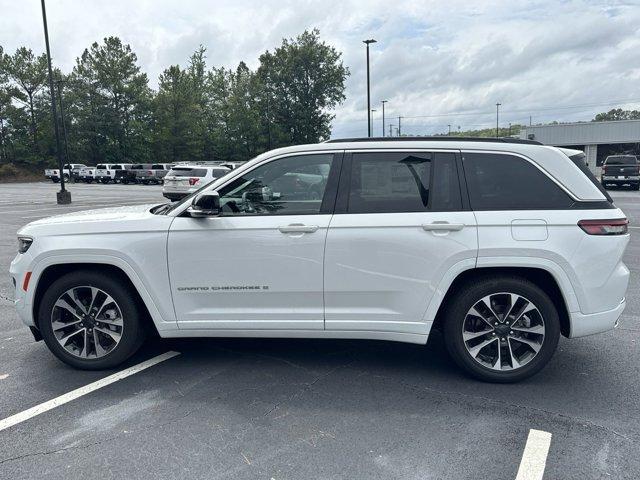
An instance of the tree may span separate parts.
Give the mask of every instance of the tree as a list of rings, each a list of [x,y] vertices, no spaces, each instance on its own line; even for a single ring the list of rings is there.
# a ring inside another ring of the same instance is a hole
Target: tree
[[[636,110],[625,110],[617,108],[604,113],[598,113],[592,121],[600,122],[601,121],[606,121],[629,120],[640,119],[640,111]]]
[[[4,55],[2,62],[4,71],[11,82],[9,93],[11,97],[28,110],[31,141],[30,160],[37,159],[40,155],[38,119],[38,112],[36,111],[38,96],[46,85],[47,81],[47,62],[45,54],[36,56],[31,49],[20,46],[13,55]],[[15,116],[20,116],[20,110],[8,109]],[[22,119],[14,118],[16,125],[22,124]]]
[[[154,120],[154,134],[155,150],[159,159],[169,163],[174,162],[192,160],[198,156],[199,137],[200,133],[198,127],[198,107],[195,86],[189,71],[182,70],[176,65],[168,68],[159,76],[159,90],[155,99]]]
[[[73,111],[79,118],[80,124],[77,128],[93,137],[90,141],[94,161],[124,162],[128,161],[141,162],[149,158],[152,91],[149,89],[147,75],[140,71],[135,53],[117,37],[104,38],[103,44],[93,43],[76,62],[73,72],[72,82],[76,91],[74,97],[78,107]]]
[[[326,139],[330,136],[330,124],[334,116],[328,112],[344,100],[345,81],[350,72],[342,63],[341,54],[334,48],[321,41],[319,31],[315,29],[310,32],[306,31],[293,40],[284,39],[281,46],[275,49],[273,53],[267,51],[260,56],[260,64],[257,73],[261,86],[261,110],[266,113],[264,117],[267,132],[271,137],[275,146],[290,144],[311,143]]]

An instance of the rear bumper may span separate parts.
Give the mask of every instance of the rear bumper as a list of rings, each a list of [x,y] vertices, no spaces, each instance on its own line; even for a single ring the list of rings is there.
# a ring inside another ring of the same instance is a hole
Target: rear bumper
[[[618,326],[618,321],[626,306],[626,299],[623,299],[618,306],[610,310],[605,311],[592,314],[583,314],[579,312],[574,312],[570,314],[571,324],[570,338],[576,338],[604,332],[611,330]]]

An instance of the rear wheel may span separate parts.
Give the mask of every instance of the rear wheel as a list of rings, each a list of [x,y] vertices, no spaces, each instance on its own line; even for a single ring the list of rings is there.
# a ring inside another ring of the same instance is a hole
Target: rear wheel
[[[485,381],[502,383],[515,382],[534,375],[546,365],[556,349],[560,333],[560,324],[557,309],[546,293],[533,283],[520,277],[488,277],[466,285],[451,300],[446,311],[444,332],[447,349],[457,364],[474,377]]]
[[[63,362],[80,369],[95,370],[115,367],[135,353],[142,344],[145,336],[138,308],[129,291],[118,280],[99,273],[79,271],[67,274],[57,280],[48,288],[43,297],[39,308],[38,325],[44,340],[51,351]]]

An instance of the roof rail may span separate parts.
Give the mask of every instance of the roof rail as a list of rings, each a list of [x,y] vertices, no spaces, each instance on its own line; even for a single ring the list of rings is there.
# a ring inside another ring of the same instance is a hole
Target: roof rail
[[[446,136],[403,136],[399,137],[363,137],[349,138],[333,139],[325,141],[324,143],[364,142],[394,142],[398,141],[402,142],[407,141],[454,141],[469,142],[498,143],[526,144],[537,145],[543,145],[539,141],[505,137],[499,137],[495,138],[487,137],[468,137]]]

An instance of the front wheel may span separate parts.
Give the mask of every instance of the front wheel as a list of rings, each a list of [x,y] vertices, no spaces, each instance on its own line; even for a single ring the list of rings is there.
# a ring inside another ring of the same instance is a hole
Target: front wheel
[[[54,355],[64,362],[76,368],[91,370],[112,368],[120,364],[136,352],[143,342],[145,335],[138,308],[130,293],[119,279],[98,273],[87,271],[77,271],[65,275],[54,282],[45,292],[40,305],[38,317],[38,326],[45,342]]]
[[[468,373],[480,380],[499,383],[508,383],[522,380],[535,374],[547,364],[556,349],[560,334],[560,324],[557,309],[547,294],[534,283],[519,277],[488,277],[481,280],[466,284],[450,301],[446,310],[444,330],[446,347],[455,362]]]

